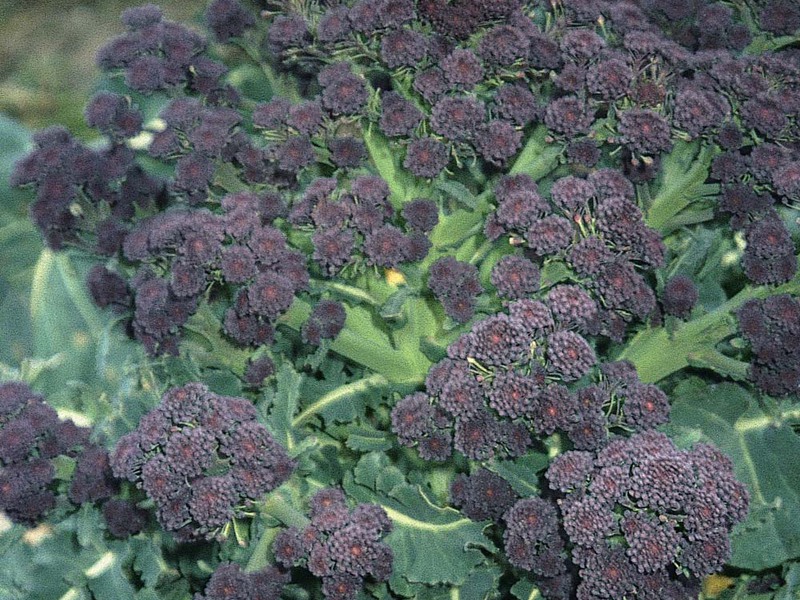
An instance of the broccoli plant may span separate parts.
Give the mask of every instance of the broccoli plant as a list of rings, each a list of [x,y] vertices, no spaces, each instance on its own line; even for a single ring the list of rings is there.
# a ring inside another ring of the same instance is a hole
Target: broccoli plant
[[[38,257],[34,266],[0,273],[0,300],[29,302],[0,359],[0,507],[14,525],[2,532],[0,595],[8,598],[187,599],[495,599],[789,598],[797,593],[800,558],[800,482],[792,461],[800,451],[798,208],[800,184],[800,9],[787,0],[636,2],[625,0],[344,0],[333,2],[213,0],[198,23],[176,23],[151,3],[123,11],[121,32],[97,51],[102,83],[83,115],[97,138],[84,141],[57,124],[19,139],[7,170],[16,205],[0,214],[0,253],[11,255],[19,230]]]

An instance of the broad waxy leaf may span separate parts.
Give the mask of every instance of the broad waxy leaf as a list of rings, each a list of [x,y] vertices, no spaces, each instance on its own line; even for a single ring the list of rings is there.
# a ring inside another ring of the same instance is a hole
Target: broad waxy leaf
[[[516,582],[511,589],[511,593],[519,600],[536,600],[542,597],[541,595],[536,587],[534,582],[526,578],[524,578]]]
[[[381,451],[389,450],[394,446],[394,442],[387,433],[370,427],[360,426],[348,426],[347,433],[346,444],[348,448],[358,451],[364,452]]]
[[[30,286],[37,258],[42,248],[39,234],[28,217],[29,192],[11,189],[9,185],[9,177],[14,164],[30,148],[29,132],[20,125],[0,114],[0,266],[0,329],[4,343],[0,347],[0,361],[10,364],[15,364],[33,353],[33,337],[29,309]]]
[[[105,527],[98,508],[85,505],[54,527],[39,528],[36,536],[23,535],[24,528],[16,526],[0,538],[0,559],[4,565],[0,572],[0,598],[11,600],[51,600],[61,598],[81,598],[101,600],[123,600],[145,598],[172,600],[188,597],[188,582],[176,580],[180,573],[166,563],[162,551],[165,541],[162,533],[144,534],[124,540],[111,540],[104,536]],[[136,572],[147,589],[140,591],[130,576],[131,570]]]
[[[360,502],[378,503],[383,506],[393,523],[395,529],[385,538],[395,554],[394,571],[390,586],[402,591],[403,585],[398,579],[413,583],[463,585],[473,569],[485,560],[481,548],[491,552],[496,548],[483,532],[485,524],[473,522],[452,508],[440,507],[433,503],[424,490],[407,483],[402,472],[391,465],[387,455],[372,452],[364,456],[355,468],[353,476],[345,481],[345,490]]]
[[[450,595],[458,600],[485,600],[492,597],[496,594],[499,580],[503,572],[499,566],[495,565],[488,566],[484,565],[473,570],[466,582]]]
[[[528,497],[536,495],[541,491],[538,483],[537,474],[545,469],[549,463],[548,457],[541,453],[531,451],[523,456],[512,460],[498,460],[489,464],[488,468],[508,481],[514,490],[523,497]]]

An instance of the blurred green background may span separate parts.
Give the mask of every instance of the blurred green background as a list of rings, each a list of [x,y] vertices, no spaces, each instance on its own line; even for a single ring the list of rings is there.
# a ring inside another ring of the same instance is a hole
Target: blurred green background
[[[86,100],[96,87],[101,74],[95,63],[96,52],[107,40],[125,30],[118,17],[125,8],[146,3],[146,0],[0,0],[0,111],[34,129],[58,123],[65,125],[78,137],[89,138],[97,135],[86,127],[82,114]],[[190,24],[201,22],[207,0],[153,0],[162,7],[167,18]]]

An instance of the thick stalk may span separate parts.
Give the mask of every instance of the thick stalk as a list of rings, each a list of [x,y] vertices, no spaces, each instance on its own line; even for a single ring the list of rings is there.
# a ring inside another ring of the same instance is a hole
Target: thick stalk
[[[388,381],[399,383],[421,383],[428,372],[423,366],[430,363],[419,349],[407,347],[397,348],[393,347],[386,336],[372,324],[372,314],[368,311],[352,307],[348,311],[347,324],[330,346],[333,351],[384,376]],[[279,322],[299,331],[311,312],[310,304],[296,298],[290,310],[281,317]]]
[[[357,302],[364,302],[374,307],[380,307],[382,303],[366,291],[360,288],[337,282],[329,281],[319,282],[329,289],[332,290]]]
[[[287,526],[303,529],[310,523],[308,518],[289,503],[286,498],[276,491],[269,496],[260,506],[260,518],[265,521],[266,528],[254,547],[250,558],[245,568],[249,573],[263,569],[270,563],[272,558],[270,548],[279,530],[270,523],[270,519],[276,520]]]
[[[747,379],[749,367],[749,363],[744,362],[725,355],[718,351],[712,348],[707,348],[700,352],[691,353],[686,357],[690,366],[712,370],[724,376],[737,381],[743,381]]]
[[[245,568],[246,572],[256,572],[265,568],[271,561],[271,554],[270,549],[279,530],[272,527],[265,529],[254,548]]]
[[[300,528],[301,529],[308,525],[310,521],[306,516],[291,505],[284,496],[276,491],[276,493],[272,493],[265,502],[261,505],[261,513],[272,517],[287,526]]]
[[[668,233],[679,228],[709,221],[713,219],[715,215],[714,209],[706,209],[699,211],[689,211],[685,213],[677,215],[666,222],[661,229],[662,233]]]
[[[529,137],[523,149],[510,169],[510,174],[516,174],[525,173],[529,175],[536,181],[541,179],[556,168],[561,148],[556,144],[548,144],[546,140],[548,135],[547,127],[541,125]]]
[[[749,300],[762,298],[783,293],[800,294],[800,274],[792,280],[775,288],[764,286],[748,286],[715,310],[699,318],[684,324],[676,331],[671,334],[663,327],[645,330],[636,335],[617,358],[633,362],[642,381],[654,383],[690,365],[693,357],[713,356],[717,344],[727,338],[736,334],[738,327],[734,312]],[[734,372],[740,374],[740,368]]]
[[[362,128],[364,142],[370,157],[380,176],[387,182],[391,193],[390,200],[395,209],[399,210],[404,203],[416,197],[429,197],[431,192],[430,185],[424,180],[416,177],[402,167],[401,163],[397,158],[396,146],[375,127],[369,125]]]

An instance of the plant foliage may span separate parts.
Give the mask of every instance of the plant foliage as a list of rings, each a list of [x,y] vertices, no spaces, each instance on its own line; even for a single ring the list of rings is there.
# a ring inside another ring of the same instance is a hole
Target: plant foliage
[[[797,211],[800,191],[800,9],[787,0],[723,2],[351,0],[340,2],[213,0],[197,24],[173,23],[153,4],[124,11],[121,32],[98,51],[101,87],[87,103],[85,117],[98,139],[84,142],[59,125],[31,133],[5,117],[0,118],[0,507],[0,597],[14,599],[158,600],[419,598],[424,600],[710,598],[790,599],[800,591],[800,300]]]

